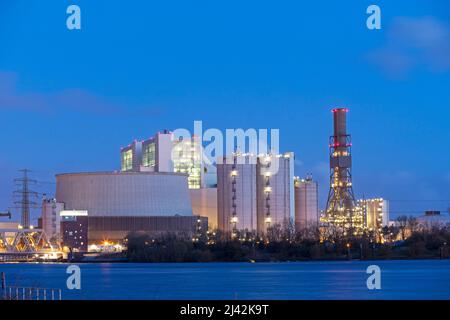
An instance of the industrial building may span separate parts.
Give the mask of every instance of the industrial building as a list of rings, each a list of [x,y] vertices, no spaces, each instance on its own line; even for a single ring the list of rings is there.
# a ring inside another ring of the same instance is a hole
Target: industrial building
[[[218,225],[217,198],[217,172],[215,166],[204,164],[202,156],[202,143],[199,137],[193,136],[188,139],[178,138],[171,131],[165,130],[162,132],[158,132],[151,138],[141,141],[136,140],[129,145],[121,149],[121,172],[167,172],[182,173],[187,175],[187,183],[189,188],[193,214],[197,216],[203,216],[208,218],[209,229],[217,229]]]
[[[190,189],[198,189],[205,186],[204,179],[204,167],[202,159],[202,148],[201,141],[198,137],[194,136],[189,139],[175,138],[172,132],[166,130],[159,132],[149,139],[141,141],[136,140],[126,147],[121,148],[121,172],[167,172],[186,173],[188,176],[188,184]]]
[[[357,204],[359,208],[363,211],[365,219],[365,228],[370,232],[374,232],[379,241],[382,241],[381,236],[383,227],[388,226],[389,224],[389,202],[381,198],[374,199],[368,199],[358,200]]]
[[[241,154],[237,153],[217,165],[217,173],[218,225],[220,230],[234,234],[240,231],[256,232],[261,235],[266,233],[269,227],[278,226],[284,227],[294,219],[295,206],[294,191],[294,178],[293,153],[287,153],[280,155],[263,155]]]
[[[389,203],[387,200],[380,198],[376,198],[374,199],[366,199],[358,200],[358,206],[364,210],[365,216],[365,221],[366,219],[365,225],[368,230],[376,230],[381,231],[380,229],[389,224]]]
[[[88,227],[88,244],[106,240],[122,241],[129,232],[141,231],[155,233],[175,232],[189,234],[195,231],[198,223],[198,218],[193,215],[186,174],[177,173],[147,172],[137,172],[130,171],[124,172],[69,173],[56,175],[56,202],[64,205],[64,212],[73,211],[87,211]],[[207,218],[200,218],[201,223],[207,228]]]
[[[300,231],[312,228],[317,228],[319,225],[319,215],[318,192],[318,183],[312,179],[312,176],[308,175],[305,179],[301,179],[297,177],[295,180],[295,227],[297,231]]]
[[[88,212],[84,210],[64,210],[60,212],[61,220],[61,228],[62,242],[63,246],[67,247],[74,251],[78,251],[85,252],[88,250],[88,227],[89,223],[88,218]]]

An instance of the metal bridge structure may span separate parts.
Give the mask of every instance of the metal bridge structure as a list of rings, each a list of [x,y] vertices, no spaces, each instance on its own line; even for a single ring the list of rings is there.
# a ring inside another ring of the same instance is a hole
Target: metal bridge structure
[[[16,229],[9,228],[11,229],[0,229],[0,261],[19,260],[41,259],[46,260],[56,260],[63,257],[63,253],[59,245],[54,245],[49,242],[45,233],[42,229],[26,229],[20,228]]]

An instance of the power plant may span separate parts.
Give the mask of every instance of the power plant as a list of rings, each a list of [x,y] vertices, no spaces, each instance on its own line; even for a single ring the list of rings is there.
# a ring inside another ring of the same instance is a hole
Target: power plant
[[[248,237],[273,235],[284,236],[293,228],[304,237],[313,237],[319,230],[325,237],[334,233],[347,237],[357,237],[367,233],[373,234],[377,242],[383,242],[382,230],[388,223],[388,202],[380,198],[356,201],[352,183],[352,145],[351,136],[347,131],[347,108],[332,109],[334,130],[329,139],[330,187],[325,209],[319,219],[318,183],[309,175],[304,180],[294,176],[294,153],[272,154],[243,154],[239,152],[223,157],[224,161],[217,164],[215,170],[216,185],[206,187],[203,181],[205,173],[202,157],[201,141],[199,137],[189,139],[182,150],[182,140],[176,139],[172,133],[166,130],[147,140],[134,142],[121,150],[121,171],[56,174],[56,198],[43,198],[41,216],[37,229],[30,224],[30,208],[37,206],[29,197],[37,197],[38,193],[30,190],[30,184],[37,182],[28,177],[28,170],[22,170],[23,178],[14,181],[21,184],[21,189],[15,192],[22,216],[22,224],[15,227],[0,226],[0,253],[26,256],[51,253],[59,257],[61,245],[74,251],[85,252],[103,244],[126,245],[127,235],[132,232],[146,232],[156,237],[168,232],[197,239],[196,230],[218,230],[241,240]],[[182,156],[172,159],[174,153]]]
[[[333,115],[334,131],[333,135],[329,138],[330,162],[330,188],[325,213],[323,220],[327,225],[336,227],[346,235],[358,235],[362,233],[365,227],[364,213],[357,205],[352,186],[352,157],[351,150],[352,144],[351,139],[351,135],[347,133],[347,114],[349,110],[346,108],[337,108],[332,110]]]

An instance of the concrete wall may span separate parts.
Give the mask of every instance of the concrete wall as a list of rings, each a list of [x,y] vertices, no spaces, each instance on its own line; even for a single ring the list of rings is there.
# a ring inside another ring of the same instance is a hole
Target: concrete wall
[[[97,173],[84,173],[60,174],[56,176],[56,200],[64,204],[66,210],[87,210],[90,216],[171,216],[177,215],[186,216],[192,215],[192,207],[187,182],[187,175],[171,173],[141,172],[101,172]]]

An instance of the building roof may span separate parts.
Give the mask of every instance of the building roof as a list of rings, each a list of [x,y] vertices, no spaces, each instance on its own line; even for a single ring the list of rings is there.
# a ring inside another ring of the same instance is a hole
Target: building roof
[[[164,172],[142,171],[137,172],[135,171],[100,171],[98,172],[85,172],[63,173],[59,173],[55,175],[56,177],[65,176],[83,175],[87,176],[102,175],[145,175],[162,176],[166,175],[173,176],[188,176],[188,174],[186,173]]]

